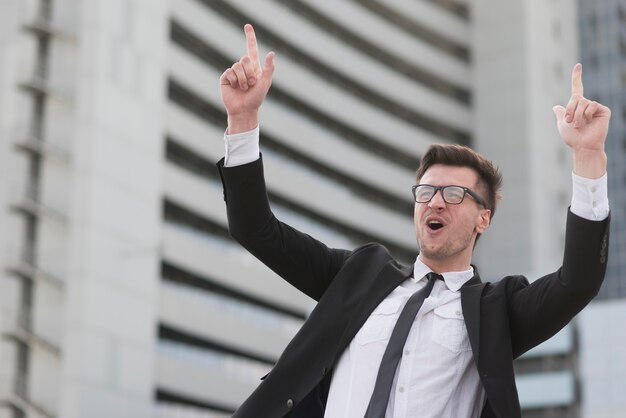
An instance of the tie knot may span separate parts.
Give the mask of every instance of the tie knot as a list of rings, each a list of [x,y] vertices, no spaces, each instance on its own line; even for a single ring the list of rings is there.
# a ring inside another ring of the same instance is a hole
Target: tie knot
[[[429,272],[426,277],[427,277],[428,281],[433,281],[433,282],[437,280],[444,280],[443,276],[439,274],[433,272]]]

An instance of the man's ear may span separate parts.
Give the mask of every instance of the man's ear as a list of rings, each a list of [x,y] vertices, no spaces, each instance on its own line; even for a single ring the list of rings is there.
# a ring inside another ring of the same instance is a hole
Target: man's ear
[[[478,223],[476,227],[476,231],[480,234],[484,233],[484,231],[486,231],[490,225],[491,211],[490,209],[484,209],[480,211]]]

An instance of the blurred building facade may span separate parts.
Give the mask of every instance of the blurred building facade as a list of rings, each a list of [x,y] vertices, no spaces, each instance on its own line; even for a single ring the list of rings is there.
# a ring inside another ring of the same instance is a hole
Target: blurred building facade
[[[415,256],[410,189],[420,156],[432,142],[453,142],[471,145],[501,165],[505,178],[504,199],[490,233],[481,239],[476,259],[483,278],[496,280],[504,274],[524,272],[533,278],[560,265],[565,214],[569,199],[569,154],[558,138],[551,107],[569,97],[569,71],[577,56],[574,0],[528,1],[513,5],[494,1],[372,1],[256,0],[253,7],[245,0],[13,0],[0,3],[0,130],[1,134],[0,295],[0,417],[227,417],[258,384],[313,307],[313,302],[284,284],[229,238],[220,182],[214,163],[223,156],[225,119],[216,79],[245,52],[243,23],[254,23],[262,53],[276,51],[277,67],[271,92],[262,110],[261,133],[269,195],[277,216],[334,247],[351,248],[368,241],[383,242],[397,258],[411,264]],[[568,327],[548,344],[534,350],[518,363],[520,395],[526,416],[577,416],[579,407],[576,330]]]
[[[612,111],[611,124],[607,141],[607,147],[611,219],[610,244],[606,278],[597,298],[581,315],[580,326],[580,367],[582,378],[582,396],[585,416],[603,418],[615,418],[623,416],[626,409],[626,400],[623,395],[623,383],[626,372],[626,357],[621,349],[626,343],[626,331],[621,325],[626,318],[626,0],[604,0],[588,2],[580,0],[579,5],[579,27],[581,50],[581,59],[584,69],[585,95],[610,107]]]

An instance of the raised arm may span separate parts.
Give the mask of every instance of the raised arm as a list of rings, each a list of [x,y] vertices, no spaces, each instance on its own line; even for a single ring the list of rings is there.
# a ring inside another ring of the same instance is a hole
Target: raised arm
[[[225,71],[220,78],[220,83],[222,100],[228,116],[228,134],[234,134],[252,130],[258,125],[259,119],[258,113],[271,85],[274,68],[274,52],[268,52],[263,68],[261,66],[255,32],[251,24],[246,24],[244,28],[247,46],[247,54]]]
[[[556,105],[553,109],[556,116],[559,133],[565,144],[572,148],[573,164],[573,170],[576,175],[591,179],[596,179],[601,177],[606,173],[607,159],[604,146],[607,135],[611,112],[608,107],[584,97],[582,78],[582,64],[576,64],[572,72],[571,97],[566,107]]]
[[[272,212],[268,201],[262,161],[257,154],[253,160],[239,164],[225,164],[226,157],[217,164],[223,183],[230,235],[252,254],[288,282],[315,300],[319,300],[350,253],[346,250],[330,249],[323,243],[279,221]],[[228,117],[227,141],[244,141],[233,148],[243,149],[246,145],[258,140],[258,136],[249,132],[257,127],[259,120],[259,110],[270,88],[274,66],[274,55],[271,51],[266,57],[264,67],[260,65],[257,43],[253,27],[248,24],[244,27],[247,44],[247,54],[221,75],[220,82],[222,98]],[[234,138],[229,135],[247,132]]]
[[[562,267],[554,273],[544,276],[529,285],[521,281],[509,281],[511,298],[510,309],[514,356],[519,355],[553,335],[570,321],[578,312],[584,308],[597,293],[602,283],[606,268],[609,226],[607,201],[606,215],[587,217],[574,211],[574,195],[567,223],[564,255]],[[594,180],[602,178],[606,174],[607,160],[605,145],[611,112],[608,107],[587,99],[583,96],[582,65],[576,64],[572,73],[572,95],[566,107],[558,106],[553,107],[559,132],[563,140],[572,150],[574,174],[587,179],[584,183],[606,185],[606,181]],[[583,199],[578,198],[578,207],[592,207],[594,202],[590,200],[590,193],[583,193]]]

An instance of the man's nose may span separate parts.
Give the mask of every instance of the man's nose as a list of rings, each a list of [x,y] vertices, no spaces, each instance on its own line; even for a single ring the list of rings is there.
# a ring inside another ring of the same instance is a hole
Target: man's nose
[[[444,208],[446,204],[445,200],[443,199],[442,192],[441,190],[437,190],[428,204],[430,208],[436,209],[439,208]]]

